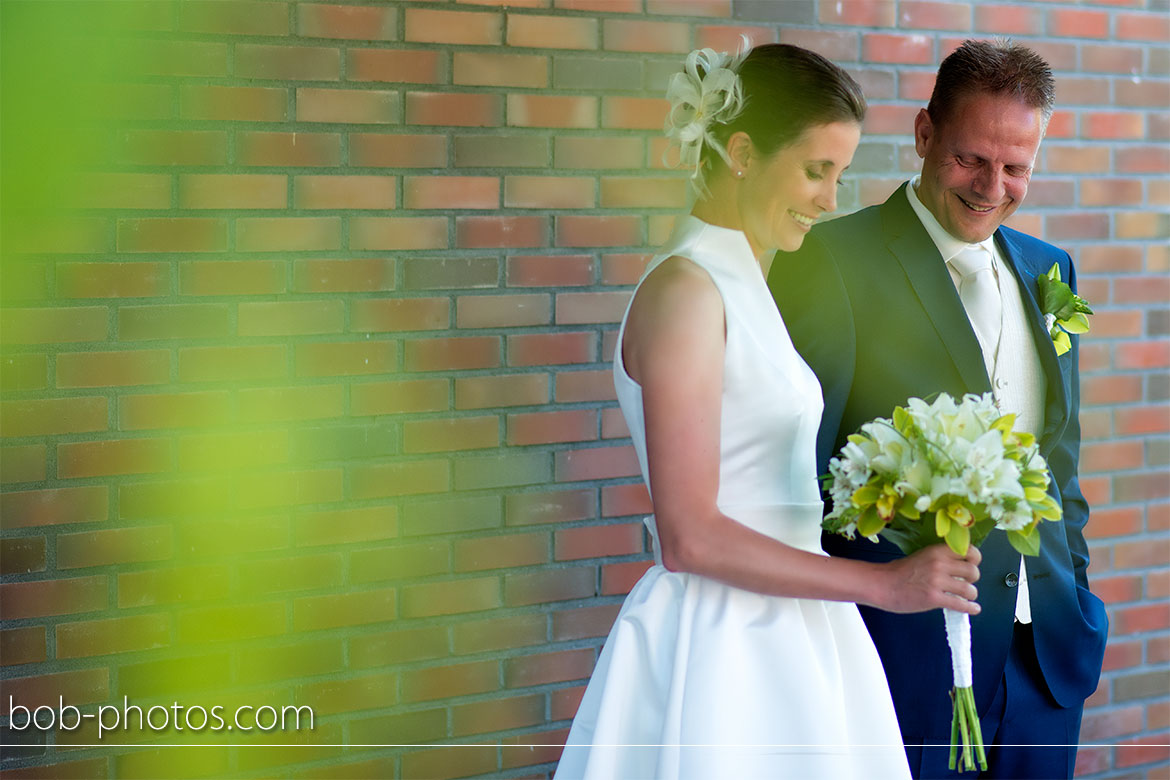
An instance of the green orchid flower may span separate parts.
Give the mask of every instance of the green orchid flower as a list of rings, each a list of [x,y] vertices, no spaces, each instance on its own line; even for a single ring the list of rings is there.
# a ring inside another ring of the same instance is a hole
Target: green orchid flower
[[[1087,301],[1075,294],[1068,285],[1062,282],[1058,264],[1054,263],[1047,273],[1037,278],[1040,297],[1041,312],[1045,315],[1045,323],[1053,342],[1057,355],[1061,355],[1072,349],[1069,334],[1081,334],[1087,332],[1090,327],[1087,315],[1094,314]]]

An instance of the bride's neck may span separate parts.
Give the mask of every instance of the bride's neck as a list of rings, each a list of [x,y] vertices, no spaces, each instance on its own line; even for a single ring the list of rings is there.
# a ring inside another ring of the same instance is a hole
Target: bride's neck
[[[696,200],[691,211],[692,215],[711,225],[744,232],[756,260],[762,264],[770,261],[772,252],[765,252],[763,248],[756,246],[745,228],[738,201],[738,189],[736,181],[726,174],[709,176],[708,187],[710,193],[707,198]]]

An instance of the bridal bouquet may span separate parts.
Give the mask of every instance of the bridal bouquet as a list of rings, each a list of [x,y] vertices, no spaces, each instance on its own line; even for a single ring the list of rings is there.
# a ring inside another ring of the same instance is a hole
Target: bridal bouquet
[[[1032,434],[1012,430],[1015,414],[1000,415],[991,394],[964,396],[960,402],[943,392],[931,403],[912,397],[905,407],[895,407],[892,419],[879,418],[862,426],[829,465],[828,485],[833,508],[823,521],[825,530],[852,538],[858,533],[876,542],[880,534],[907,554],[943,540],[956,554],[966,555],[969,545],[979,545],[994,527],[1005,530],[1013,547],[1025,555],[1039,554],[1039,522],[1060,520],[1061,508],[1047,492],[1049,471]],[[960,741],[959,771],[988,768],[973,694],[969,615],[943,609],[954,677],[950,767],[954,770]]]

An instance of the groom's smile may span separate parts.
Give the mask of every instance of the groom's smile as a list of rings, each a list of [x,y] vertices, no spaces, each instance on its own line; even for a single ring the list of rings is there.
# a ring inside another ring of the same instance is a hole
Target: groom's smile
[[[1041,110],[1030,107],[1009,95],[975,93],[959,99],[946,115],[935,120],[924,110],[919,113],[915,125],[916,152],[924,159],[917,195],[949,234],[969,244],[986,240],[1017,209],[1024,199],[1044,129]]]

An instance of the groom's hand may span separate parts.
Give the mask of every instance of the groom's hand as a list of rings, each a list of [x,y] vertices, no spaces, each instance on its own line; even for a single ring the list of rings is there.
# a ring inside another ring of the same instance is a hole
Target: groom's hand
[[[891,612],[900,613],[920,612],[942,607],[973,615],[978,614],[981,608],[975,601],[979,593],[974,584],[980,577],[978,566],[982,556],[976,547],[970,546],[966,556],[956,555],[947,545],[940,543],[929,546],[901,559],[880,565],[886,580],[886,598],[876,606]]]

